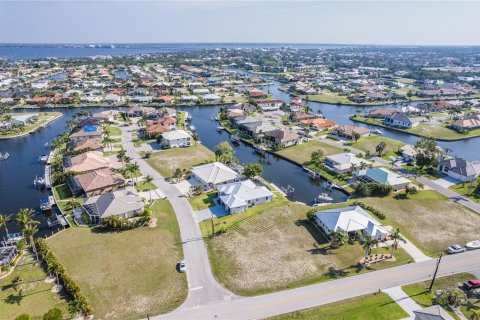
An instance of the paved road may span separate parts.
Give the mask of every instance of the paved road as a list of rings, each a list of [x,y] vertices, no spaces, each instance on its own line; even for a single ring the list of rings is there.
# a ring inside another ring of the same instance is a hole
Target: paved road
[[[415,176],[412,172],[398,166],[394,165],[392,169],[427,186],[441,194],[447,197],[452,201],[456,202],[480,214],[480,203],[475,202],[470,199],[451,190],[442,186],[434,181],[427,179],[427,178]],[[352,153],[356,154],[365,153],[360,150],[353,148],[349,146],[345,146],[338,142],[335,142],[328,139],[316,139],[319,141],[336,147],[345,148],[349,149]],[[374,157],[375,162],[385,166],[392,167],[391,162],[384,159],[378,157]]]
[[[149,166],[139,155],[132,142],[132,133],[126,130],[137,129],[136,124],[129,127],[121,127],[123,146],[128,156],[132,158],[132,163],[137,163],[143,175],[149,175],[154,178],[153,182],[165,195],[174,209],[180,229],[184,257],[187,267],[187,275],[189,290],[188,296],[182,307],[191,307],[227,301],[236,297],[233,294],[222,287],[217,283],[212,274],[207,252],[200,229],[193,216],[193,212],[187,200],[178,189],[169,183],[156,171]]]
[[[216,303],[199,307],[187,307],[178,309],[168,314],[151,318],[154,319],[193,319],[197,320],[208,319],[259,319],[295,311],[373,293],[383,289],[424,281],[430,280],[435,269],[436,259],[419,263],[414,263],[336,280],[270,294],[252,297],[239,297],[230,301]],[[480,250],[449,256],[443,257],[438,276],[444,276],[456,273],[473,271],[480,269]]]

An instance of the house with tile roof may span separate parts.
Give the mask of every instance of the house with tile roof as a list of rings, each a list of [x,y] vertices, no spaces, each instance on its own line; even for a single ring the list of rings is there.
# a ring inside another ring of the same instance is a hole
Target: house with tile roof
[[[111,169],[106,168],[88,172],[76,176],[68,177],[67,179],[67,183],[73,195],[85,194],[88,197],[104,193],[113,191],[119,188],[125,184],[125,179],[121,175],[116,173]]]
[[[106,217],[115,216],[122,218],[126,218],[134,216],[136,214],[141,213],[144,209],[144,204],[141,197],[132,191],[126,189],[123,189],[100,195],[89,197],[81,207],[93,223],[98,223]]]

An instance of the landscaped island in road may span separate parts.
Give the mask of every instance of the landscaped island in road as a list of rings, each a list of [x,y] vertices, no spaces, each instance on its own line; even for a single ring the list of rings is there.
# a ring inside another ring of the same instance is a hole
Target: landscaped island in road
[[[0,116],[0,139],[4,139],[13,138],[29,134],[37,130],[41,127],[46,126],[53,121],[59,118],[63,115],[61,112],[42,112],[38,113],[11,113]]]

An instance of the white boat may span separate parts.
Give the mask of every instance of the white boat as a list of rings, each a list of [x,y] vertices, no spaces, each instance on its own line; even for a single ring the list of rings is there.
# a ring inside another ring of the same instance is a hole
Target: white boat
[[[33,182],[35,187],[41,187],[45,185],[45,181],[44,177],[38,177],[36,176],[34,180],[34,182]]]
[[[9,153],[8,152],[4,154],[2,160],[7,160],[9,157]]]
[[[378,129],[374,129],[376,130],[372,130],[372,133],[379,135],[383,135],[383,132]]]
[[[468,242],[466,245],[467,250],[473,250],[480,249],[480,240],[476,240],[474,241]]]
[[[317,202],[329,202],[333,201],[333,198],[331,197],[326,193],[321,193],[323,194],[318,195],[316,201]]]
[[[48,140],[44,145],[45,148],[48,148],[49,144]]]
[[[265,155],[266,151],[265,147],[261,146],[257,146],[259,147],[255,147],[254,151],[255,149],[255,153],[256,152],[262,155]]]
[[[223,126],[218,126],[217,129],[219,131],[221,131],[225,129]]]
[[[46,163],[48,159],[48,155],[43,155],[39,157],[39,161],[42,163]]]
[[[189,127],[190,131],[195,132],[196,131],[196,127],[194,125],[190,125]]]
[[[238,143],[239,141],[240,143],[240,137],[239,137],[236,135],[231,135],[231,138],[232,142]]]

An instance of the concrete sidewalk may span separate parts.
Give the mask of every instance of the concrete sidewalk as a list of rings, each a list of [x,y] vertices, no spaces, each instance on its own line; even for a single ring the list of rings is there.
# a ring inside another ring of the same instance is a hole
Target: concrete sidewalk
[[[410,317],[406,319],[414,319],[416,315],[412,312],[421,309],[421,307],[402,290],[400,286],[396,286],[398,287],[387,288],[389,289],[383,289],[382,291],[390,296],[404,311],[408,313]]]

